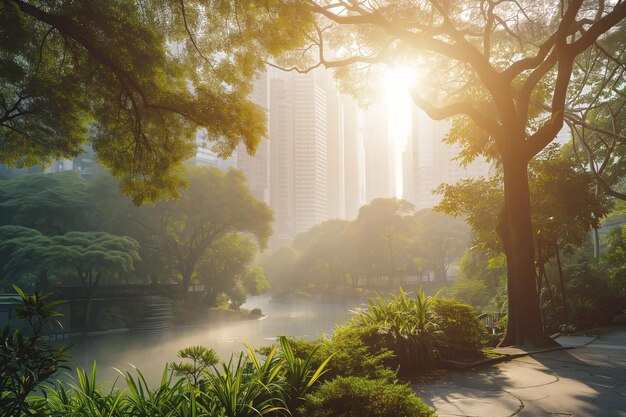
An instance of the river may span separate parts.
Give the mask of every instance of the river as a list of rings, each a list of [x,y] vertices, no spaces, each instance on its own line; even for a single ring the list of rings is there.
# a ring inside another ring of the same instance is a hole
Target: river
[[[310,340],[317,338],[324,334],[332,334],[336,325],[349,319],[349,310],[358,307],[359,303],[354,300],[337,303],[326,303],[310,300],[299,300],[295,302],[272,302],[269,296],[250,297],[244,307],[250,309],[257,307],[261,308],[266,317],[256,320],[217,323],[205,326],[189,327],[178,327],[171,330],[159,333],[129,332],[72,338],[70,351],[70,368],[81,367],[90,369],[94,361],[98,364],[98,382],[113,382],[119,375],[116,369],[123,371],[137,367],[151,384],[158,383],[166,363],[179,360],[176,355],[178,350],[191,345],[202,345],[214,349],[222,360],[228,360],[231,354],[245,351],[245,342],[256,348],[273,343],[277,335],[287,335]]]

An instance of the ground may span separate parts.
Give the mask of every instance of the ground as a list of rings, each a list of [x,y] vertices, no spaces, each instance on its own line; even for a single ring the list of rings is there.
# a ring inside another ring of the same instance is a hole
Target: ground
[[[418,396],[437,411],[439,417],[460,416],[485,417],[524,416],[557,416],[626,417],[626,326],[600,329],[595,336],[585,337],[563,336],[557,339],[563,346],[573,346],[573,349],[537,353],[487,367],[461,372],[448,373],[441,377],[416,383],[413,387]]]

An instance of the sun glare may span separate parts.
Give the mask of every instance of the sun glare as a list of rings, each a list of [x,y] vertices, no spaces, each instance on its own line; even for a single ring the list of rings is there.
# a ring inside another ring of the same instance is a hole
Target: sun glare
[[[397,67],[388,70],[384,77],[384,86],[388,116],[388,131],[390,139],[393,141],[395,150],[396,190],[396,196],[401,197],[403,192],[402,175],[398,175],[402,170],[402,151],[406,145],[407,139],[411,131],[411,111],[412,101],[409,92],[412,89],[417,87],[417,75],[415,71],[405,67]]]
[[[399,92],[397,91],[408,93],[408,90],[415,87],[417,83],[417,74],[412,70],[406,67],[396,67],[398,68],[389,69],[385,76],[385,87],[388,92]]]

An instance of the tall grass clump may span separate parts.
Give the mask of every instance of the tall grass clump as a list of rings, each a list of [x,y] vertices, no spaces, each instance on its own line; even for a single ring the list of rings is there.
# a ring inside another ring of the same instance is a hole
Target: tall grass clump
[[[343,331],[358,335],[365,345],[376,351],[390,350],[393,354],[393,359],[386,362],[389,367],[396,368],[400,376],[410,376],[441,365],[443,360],[464,360],[473,359],[482,354],[481,350],[486,339],[484,326],[478,318],[473,308],[455,301],[441,298],[437,295],[429,297],[420,289],[413,296],[401,289],[397,295],[391,294],[387,297],[379,296],[369,300],[367,307],[353,311],[353,320],[338,330],[339,334]],[[372,335],[372,329],[377,330]]]
[[[395,362],[401,375],[407,375],[433,367],[436,363],[440,356],[439,349],[443,344],[443,334],[433,317],[431,309],[435,298],[426,296],[421,289],[412,297],[400,288],[399,294],[384,298],[379,295],[375,298],[369,300],[367,308],[353,310],[353,321],[348,326],[363,327],[377,327],[381,339],[387,342],[389,348],[395,355]]]

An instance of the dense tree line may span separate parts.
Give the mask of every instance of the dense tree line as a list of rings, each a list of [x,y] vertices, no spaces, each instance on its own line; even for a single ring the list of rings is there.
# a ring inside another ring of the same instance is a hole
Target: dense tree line
[[[214,306],[223,295],[236,307],[244,302],[247,295],[260,293],[267,288],[263,271],[252,265],[260,248],[264,248],[271,233],[272,214],[270,208],[255,199],[247,189],[243,175],[235,170],[225,172],[211,168],[189,168],[185,178],[190,184],[177,200],[163,200],[153,205],[138,207],[120,193],[117,180],[105,174],[88,182],[74,172],[55,174],[36,174],[0,181],[0,278],[2,286],[18,283],[26,288],[49,288],[57,284],[83,285],[89,306],[96,286],[105,283],[180,283],[186,287],[193,284],[204,284],[203,303]]]
[[[449,266],[460,257],[469,240],[469,230],[462,220],[427,210],[416,211],[410,202],[393,198],[378,198],[361,208],[357,217],[354,221],[338,220],[328,220],[296,236],[291,245],[278,248],[264,256],[262,261],[269,280],[275,283],[274,287],[288,291],[305,290],[313,287],[324,291],[358,287],[359,278],[386,277],[391,285],[400,276],[416,276],[427,282],[431,276],[436,281],[442,282],[446,280]]]

